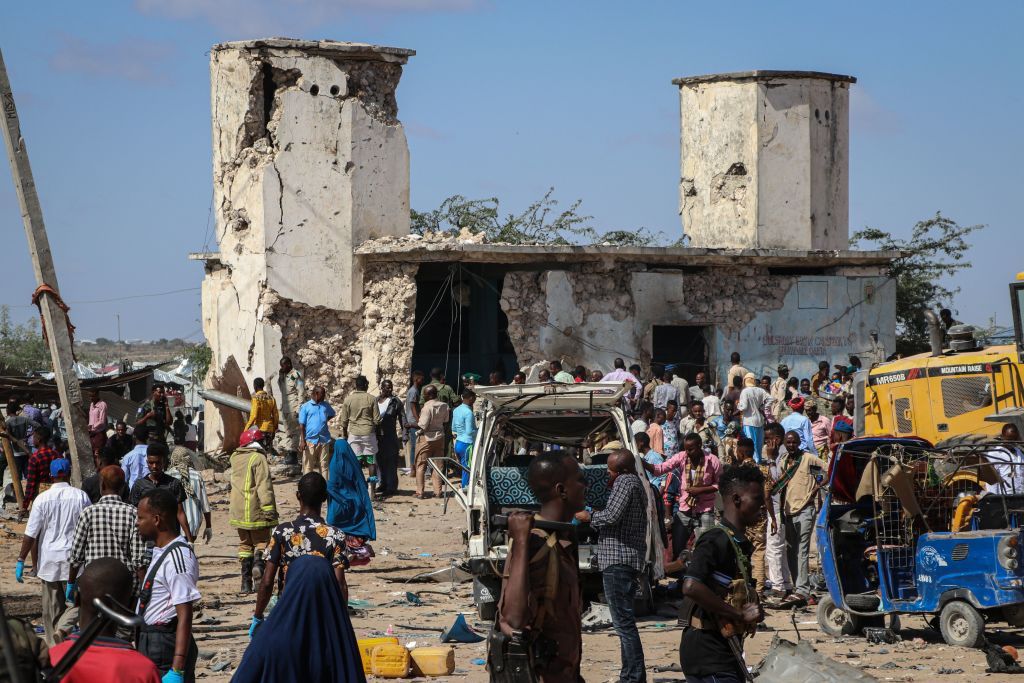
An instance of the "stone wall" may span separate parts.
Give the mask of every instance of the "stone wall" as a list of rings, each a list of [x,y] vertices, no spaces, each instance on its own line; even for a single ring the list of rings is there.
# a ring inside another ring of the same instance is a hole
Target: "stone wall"
[[[568,364],[610,370],[616,356],[647,367],[651,363],[653,326],[676,325],[705,327],[711,367],[724,376],[730,352],[739,350],[747,367],[761,374],[773,371],[778,362],[787,362],[796,372],[811,371],[820,359],[842,361],[848,353],[858,353],[867,360],[876,349],[870,333],[878,333],[882,348],[893,348],[895,290],[882,277],[800,276],[770,274],[766,268],[734,267],[695,270],[650,270],[636,263],[628,266],[588,267],[572,270],[516,271],[505,276],[501,304],[509,320],[509,334],[522,367],[557,358]]]
[[[415,313],[415,264],[383,263],[370,266],[365,275],[367,284],[361,309],[353,313],[310,307],[278,298],[265,317],[265,324],[281,328],[281,353],[290,356],[305,376],[308,390],[317,384],[325,387],[329,401],[336,406],[353,387],[355,376],[366,375],[372,387],[377,387],[382,379],[392,379],[400,389],[410,372],[412,352],[411,343]]]
[[[216,45],[210,52],[215,229],[217,257],[208,261],[203,290],[204,331],[212,350],[211,377],[224,376],[232,361],[239,369],[227,374],[250,385],[253,378],[275,375],[281,355],[289,355],[312,383],[325,383],[332,398],[340,397],[360,371],[376,382],[378,374],[408,365],[408,359],[385,350],[393,332],[375,329],[382,320],[402,333],[407,302],[414,299],[414,285],[406,270],[377,274],[373,291],[363,290],[363,271],[354,250],[362,241],[409,232],[409,155],[395,94],[404,64],[414,51],[354,43],[269,39]],[[219,443],[219,414],[211,408],[206,421],[209,444]],[[389,307],[366,304],[367,298],[388,301]]]

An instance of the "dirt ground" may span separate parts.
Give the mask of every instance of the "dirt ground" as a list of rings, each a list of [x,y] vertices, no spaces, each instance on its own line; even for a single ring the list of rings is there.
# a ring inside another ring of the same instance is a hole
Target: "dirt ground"
[[[482,632],[488,627],[477,620],[469,583],[407,583],[417,574],[449,566],[463,557],[462,535],[464,517],[457,503],[450,501],[445,515],[441,500],[418,501],[411,496],[412,479],[402,476],[403,493],[381,504],[377,514],[376,557],[370,565],[349,572],[350,597],[359,608],[352,621],[358,638],[378,636],[390,627],[403,643],[438,645],[440,630],[450,625],[460,612]],[[196,636],[201,654],[197,676],[207,681],[228,681],[248,642],[247,631],[255,596],[240,596],[235,531],[227,524],[227,487],[207,475],[214,512],[215,539],[209,544],[197,544],[204,607],[196,620]],[[985,658],[980,651],[946,646],[937,633],[928,629],[921,618],[902,618],[902,643],[873,646],[860,637],[830,638],[818,630],[812,607],[795,615],[800,637],[811,641],[819,651],[860,668],[883,681],[936,681],[959,674],[988,681],[1019,680],[1014,677],[985,674]],[[663,608],[663,614],[643,619],[641,629],[649,681],[680,681],[678,644],[680,635],[673,611]],[[14,566],[23,525],[6,519],[0,527],[0,591],[9,614],[39,617],[38,583],[29,578],[24,585],[14,582]],[[619,665],[618,644],[611,630],[584,634],[583,675],[591,683],[616,680]],[[770,612],[764,630],[747,643],[747,661],[753,664],[761,660],[775,635],[793,641],[796,637],[789,612]],[[456,645],[456,672],[449,680],[486,681],[484,643]],[[275,485],[282,520],[296,515],[295,478],[281,478]],[[1024,648],[1024,631],[994,628],[988,634],[994,642]],[[406,598],[406,591],[414,593],[423,604],[415,606]],[[231,664],[224,671],[211,670],[226,661]]]

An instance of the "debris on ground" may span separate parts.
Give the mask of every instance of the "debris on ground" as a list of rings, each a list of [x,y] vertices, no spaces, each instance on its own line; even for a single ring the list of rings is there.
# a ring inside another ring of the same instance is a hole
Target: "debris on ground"
[[[869,674],[850,665],[829,658],[818,652],[806,640],[795,644],[775,636],[768,652],[756,671],[758,683],[841,683],[879,680]]]

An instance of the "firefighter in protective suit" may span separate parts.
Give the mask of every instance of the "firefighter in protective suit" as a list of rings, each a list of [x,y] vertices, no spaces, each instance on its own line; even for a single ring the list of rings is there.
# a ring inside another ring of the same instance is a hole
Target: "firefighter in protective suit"
[[[264,552],[269,542],[272,530],[278,523],[278,516],[268,460],[263,446],[264,434],[254,427],[244,431],[239,440],[240,447],[231,455],[230,525],[236,529],[239,537],[238,555],[241,566],[241,593],[252,593],[254,582],[257,586],[261,580],[264,564]]]

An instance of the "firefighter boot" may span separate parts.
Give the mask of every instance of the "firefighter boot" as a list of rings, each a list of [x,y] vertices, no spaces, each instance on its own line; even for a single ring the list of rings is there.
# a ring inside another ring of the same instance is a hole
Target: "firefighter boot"
[[[241,566],[241,587],[240,592],[244,594],[252,593],[253,589],[253,569],[254,561],[252,557],[240,558]]]

